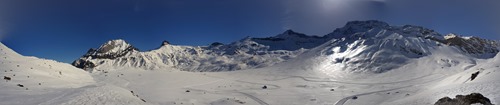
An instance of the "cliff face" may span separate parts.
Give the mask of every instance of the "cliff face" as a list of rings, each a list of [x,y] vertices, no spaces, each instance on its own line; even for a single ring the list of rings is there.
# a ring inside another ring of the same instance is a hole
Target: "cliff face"
[[[444,42],[448,45],[452,46],[456,46],[460,47],[463,51],[471,54],[475,54],[492,53],[498,53],[499,51],[499,43],[495,41],[486,39],[482,39],[477,37],[461,37],[457,35],[453,34],[449,34],[445,36],[445,40]]]
[[[482,95],[483,94],[477,93],[472,93],[468,95],[457,95],[456,98],[452,99],[448,97],[445,97],[438,100],[434,105],[469,105],[476,104],[489,105],[493,105],[490,100]]]
[[[115,59],[121,57],[122,57],[135,51],[138,51],[138,49],[129,44],[123,40],[119,39],[117,40],[113,40],[109,41],[102,45],[97,49],[92,49],[94,48],[89,49],[86,54],[82,56],[83,57],[75,61],[71,64],[76,67],[84,69],[94,68],[97,65],[93,62],[90,62],[89,59]]]

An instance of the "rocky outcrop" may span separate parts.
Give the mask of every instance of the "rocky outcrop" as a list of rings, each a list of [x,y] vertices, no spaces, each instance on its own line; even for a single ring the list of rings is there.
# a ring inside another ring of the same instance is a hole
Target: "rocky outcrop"
[[[121,39],[116,39],[118,40],[113,40],[109,41],[102,45],[97,49],[92,49],[94,48],[89,49],[86,54],[85,54],[80,58],[76,60],[72,63],[73,66],[84,69],[95,68],[96,64],[88,60],[95,59],[116,59],[116,58],[124,56],[134,51],[138,51],[138,49],[129,44],[123,40]]]
[[[471,54],[475,54],[494,53],[498,53],[499,51],[498,46],[499,48],[499,43],[496,42],[496,41],[484,39],[476,37],[461,37],[457,35],[453,34],[449,34],[445,36],[445,44],[452,46],[456,46],[460,47],[463,51]]]
[[[479,104],[477,103],[484,105],[493,105],[490,100],[482,95],[483,94],[477,93],[472,93],[468,95],[457,95],[456,98],[452,99],[448,97],[445,97],[438,100],[434,105],[464,105]]]
[[[170,42],[169,42],[165,40],[165,41],[162,42],[161,46],[170,45]]]

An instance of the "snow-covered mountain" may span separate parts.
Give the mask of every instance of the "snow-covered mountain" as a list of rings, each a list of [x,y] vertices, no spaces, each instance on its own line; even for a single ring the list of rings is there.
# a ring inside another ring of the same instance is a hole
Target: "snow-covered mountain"
[[[343,27],[335,30],[334,32],[327,35],[324,37],[333,37],[333,39],[309,51],[302,55],[298,62],[304,62],[304,59],[311,59],[304,63],[311,63],[309,68],[316,68],[327,71],[335,71],[366,72],[379,73],[394,69],[406,64],[411,60],[431,55],[434,53],[440,53],[439,50],[447,49],[447,53],[455,53],[476,58],[492,58],[498,51],[499,43],[492,40],[483,39],[476,37],[463,37],[451,34],[444,36],[432,30],[418,26],[407,25],[403,26],[391,26],[386,23],[379,21],[353,21],[348,23]]]
[[[148,69],[159,69],[172,67],[189,71],[228,71],[255,68],[268,67],[300,56],[299,62],[306,63],[315,63],[313,65],[319,65],[316,63],[326,63],[321,66],[329,65],[343,70],[364,72],[367,71],[378,73],[396,68],[410,60],[421,57],[431,55],[433,50],[442,47],[448,47],[455,50],[450,53],[459,53],[480,58],[489,58],[494,56],[498,52],[499,44],[495,41],[473,37],[463,37],[455,34],[443,35],[432,30],[423,27],[410,25],[400,26],[391,26],[384,22],[373,20],[366,21],[352,21],[347,23],[344,27],[336,29],[332,33],[322,36],[311,36],[289,30],[281,34],[272,37],[262,38],[252,38],[248,37],[230,44],[214,43],[208,46],[182,46],[169,44],[168,42],[163,42],[161,47],[154,50],[143,52],[139,51],[131,45],[120,39],[107,42],[97,49],[91,49],[83,56],[74,62],[73,65],[80,68],[89,69],[111,69],[129,67]],[[303,62],[304,59],[314,59],[314,61]],[[311,54],[302,54],[305,52]]]
[[[73,62],[73,65],[77,67],[86,69],[91,68],[99,69],[101,68],[106,69],[120,67],[131,67],[147,69],[157,69],[173,67],[184,70],[193,71],[227,71],[254,68],[265,67],[293,58],[300,54],[308,48],[312,48],[328,40],[324,38],[315,36],[309,36],[289,30],[275,37],[261,38],[252,38],[248,37],[227,45],[220,43],[214,43],[208,46],[182,46],[169,44],[165,40],[159,48],[151,51],[141,52],[123,40],[112,40],[102,45],[97,49],[91,49],[81,58]]]

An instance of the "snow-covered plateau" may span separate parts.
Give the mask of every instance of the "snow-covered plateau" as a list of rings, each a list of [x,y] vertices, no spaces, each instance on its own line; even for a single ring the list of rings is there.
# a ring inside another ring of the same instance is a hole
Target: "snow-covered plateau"
[[[0,105],[7,105],[149,105],[309,105],[434,105],[440,98],[475,93],[480,93],[494,104],[500,104],[500,58],[498,41],[452,34],[444,35],[423,27],[410,25],[392,26],[384,22],[373,20],[366,21],[352,21],[328,34],[321,36],[312,36],[288,30],[273,37],[261,38],[247,37],[229,44],[215,43],[205,46],[188,46],[174,45],[165,40],[158,49],[142,51],[121,39],[108,41],[96,49],[91,49],[85,54],[70,64],[40,58],[23,56],[0,43],[0,74],[4,77],[4,81],[0,82]]]

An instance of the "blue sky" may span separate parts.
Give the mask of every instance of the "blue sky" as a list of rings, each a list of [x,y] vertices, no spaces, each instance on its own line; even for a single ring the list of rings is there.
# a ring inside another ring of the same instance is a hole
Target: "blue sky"
[[[478,36],[496,40],[500,39],[500,15],[497,10],[500,10],[500,2],[496,0],[0,0],[0,41],[18,52],[25,55],[47,58],[69,63],[81,56],[90,48],[95,48],[108,40],[115,39],[123,39],[142,50],[150,50],[158,47],[163,40],[179,45],[207,45],[213,42],[229,43],[247,36],[258,37],[264,37],[273,36],[289,29],[312,35],[324,35],[352,20],[362,20],[375,19],[385,21],[393,25],[400,25],[409,24],[418,25],[433,29],[443,34],[453,33]]]

